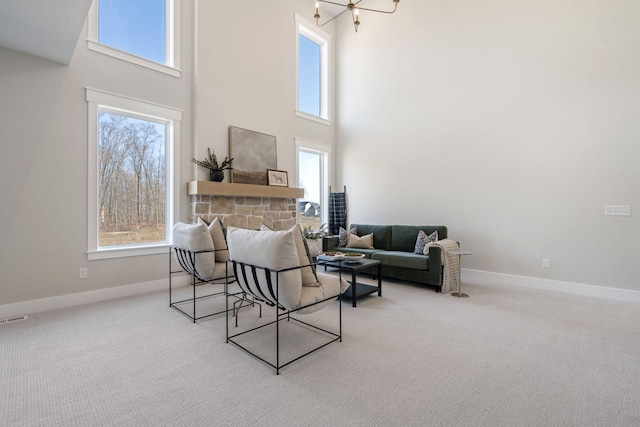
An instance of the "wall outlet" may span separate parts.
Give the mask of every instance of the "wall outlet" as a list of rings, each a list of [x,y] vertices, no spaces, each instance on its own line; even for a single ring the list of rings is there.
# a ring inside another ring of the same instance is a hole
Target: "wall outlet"
[[[631,214],[631,206],[629,205],[609,205],[605,206],[605,215],[608,216],[630,216]]]
[[[545,268],[551,268],[550,261],[550,259],[542,259],[542,267]]]
[[[79,278],[82,279],[86,279],[88,276],[88,268],[80,268],[79,271]]]

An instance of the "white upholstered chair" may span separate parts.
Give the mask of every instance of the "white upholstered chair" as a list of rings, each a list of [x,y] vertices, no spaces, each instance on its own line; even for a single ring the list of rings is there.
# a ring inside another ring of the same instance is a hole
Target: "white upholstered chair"
[[[170,266],[169,285],[170,306],[195,322],[200,319],[222,313],[226,310],[198,314],[197,303],[202,300],[217,296],[224,296],[226,284],[235,280],[231,272],[227,270],[226,261],[229,255],[221,224],[217,219],[208,225],[201,220],[196,224],[176,223],[173,228],[173,246],[170,253]],[[192,296],[174,301],[173,275],[185,271],[191,278]],[[254,301],[247,301],[244,294],[236,296],[236,303],[245,303],[252,305]],[[197,289],[197,285],[215,285],[206,290]],[[176,270],[173,265],[172,257],[180,268]],[[234,314],[238,311],[234,303]]]
[[[255,299],[275,308],[275,320],[235,334],[230,336],[227,314],[227,340],[274,368],[278,375],[280,368],[335,341],[342,340],[341,303],[338,308],[338,331],[332,332],[296,318],[292,314],[308,314],[318,311],[337,299],[341,299],[341,294],[348,288],[348,284],[342,277],[316,271],[306,252],[300,227],[296,226],[286,231],[256,231],[230,227],[227,233],[227,240],[230,257],[229,261],[241,290]],[[280,362],[280,340],[281,332],[279,324],[283,321],[296,321],[313,328],[327,337],[328,341],[284,363]],[[275,323],[276,332],[276,346],[275,363],[271,363],[262,355],[248,349],[237,341],[237,337],[250,333],[260,333],[263,327]]]

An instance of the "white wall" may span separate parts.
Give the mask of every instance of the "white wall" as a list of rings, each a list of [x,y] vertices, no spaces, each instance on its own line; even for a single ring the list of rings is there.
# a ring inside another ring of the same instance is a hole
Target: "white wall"
[[[183,78],[177,79],[87,50],[86,23],[68,67],[0,47],[0,113],[1,151],[0,186],[2,197],[0,212],[0,305],[158,280],[166,277],[168,255],[146,256],[96,261],[87,261],[87,106],[84,88],[89,87],[177,108],[184,112],[183,119],[188,123],[190,119],[189,96],[191,55],[189,49],[191,38],[188,32],[183,39]],[[183,126],[182,139],[187,141],[185,155],[189,155],[190,126]],[[78,273],[80,267],[88,267],[89,278],[81,280]],[[183,17],[183,25],[189,25],[192,16],[187,12]]]
[[[443,224],[449,227],[450,236],[475,253],[463,260],[464,268],[628,289],[640,290],[636,264],[640,256],[640,170],[637,166],[640,152],[640,58],[638,54],[640,3],[622,0],[465,1],[423,1],[401,2],[395,15],[362,13],[358,35],[346,19],[336,24],[338,51],[338,182],[348,187],[350,222],[405,224]],[[608,204],[632,204],[632,217],[604,217],[604,206]],[[551,269],[541,269],[541,258],[551,258]]]
[[[351,222],[442,224],[475,255],[463,259],[465,268],[640,290],[633,265],[639,257],[639,172],[633,167],[638,158],[640,66],[636,53],[640,30],[635,21],[640,5],[622,0],[510,2],[506,0],[449,2],[424,1],[401,2],[397,15],[362,14],[358,36],[344,19],[337,22],[339,89],[337,151],[340,185],[347,184]],[[294,137],[333,145],[335,129],[294,116],[294,13],[312,14],[313,2],[304,0],[221,2],[200,1],[198,78],[194,88],[197,117],[198,152],[192,150],[192,1],[182,0],[182,79],[176,79],[89,52],[82,37],[68,67],[0,47],[0,305],[166,279],[167,260],[164,255],[87,262],[87,115],[84,87],[125,94],[183,110],[181,169],[183,184],[197,176],[190,158],[212,148],[221,156],[228,154],[228,125],[238,126],[275,135],[278,140],[278,167],[293,172],[295,163]],[[632,217],[603,217],[604,204],[632,204]],[[181,220],[188,220],[188,199],[180,199]],[[78,280],[78,268],[89,267],[89,279]],[[551,258],[551,270],[540,269],[542,257]]]
[[[168,276],[168,255],[161,255],[91,261],[87,260],[87,108],[84,88],[90,87],[165,105],[183,110],[180,162],[183,193],[180,202],[180,220],[189,221],[189,204],[186,195],[186,182],[194,178],[195,170],[190,157],[201,157],[209,146],[224,157],[228,152],[227,128],[232,125],[276,135],[278,139],[278,167],[292,173],[295,169],[294,136],[331,144],[335,133],[332,127],[294,117],[294,11],[313,13],[302,0],[220,2],[200,1],[198,83],[192,87],[193,57],[193,1],[182,0],[181,78],[177,79],[89,51],[86,45],[86,24],[69,67],[6,49],[0,48],[0,231],[0,307],[19,302],[113,288],[125,285],[165,280]],[[199,152],[193,152],[194,139],[191,134],[192,100],[197,108]],[[88,267],[90,277],[82,280],[78,278],[79,267]]]
[[[207,147],[211,147],[222,158],[229,154],[228,131],[230,125],[276,136],[278,168],[289,172],[290,185],[295,186],[297,182],[295,175],[295,137],[325,144],[333,145],[335,138],[334,127],[295,116],[295,45],[296,37],[294,16],[296,12],[311,20],[314,12],[313,4],[306,0],[271,0],[267,2],[255,0],[221,2],[199,1],[198,65],[196,91],[197,119],[197,152],[200,159],[205,156]],[[201,180],[206,179],[207,171],[198,167],[197,175]],[[335,62],[333,54],[331,60],[331,76],[335,74]],[[332,102],[331,113],[336,108]]]

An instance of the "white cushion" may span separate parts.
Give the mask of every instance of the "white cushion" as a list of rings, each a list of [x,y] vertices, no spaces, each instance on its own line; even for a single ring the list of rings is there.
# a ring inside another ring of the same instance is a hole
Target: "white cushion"
[[[222,279],[226,277],[227,271],[227,267],[226,262],[217,262],[216,260],[215,265],[214,273],[211,279]],[[235,279],[233,272],[232,266],[230,264],[229,269],[229,277]],[[222,283],[224,282],[219,282]]]
[[[210,251],[195,254],[195,267],[198,277],[203,280],[209,280],[214,277],[215,265],[215,248],[209,231],[205,224],[189,224],[178,222],[173,227],[173,243],[174,247],[195,252],[202,251]]]
[[[215,254],[216,262],[225,262],[229,257],[229,253],[227,249],[227,245],[223,230],[221,221],[217,217],[208,225],[208,229],[211,235],[216,250]],[[198,218],[198,223],[205,222],[200,218]]]
[[[339,277],[334,275],[318,272],[319,286],[311,287],[303,287],[300,299],[299,308],[334,296],[337,298],[339,294],[344,292],[348,289],[349,285],[343,278],[341,282]],[[316,311],[331,303],[336,298],[299,310],[299,313],[304,314],[308,314]]]
[[[296,248],[301,266],[306,265],[310,266],[301,268],[302,280],[302,286],[320,286],[317,278],[315,269],[312,265],[313,261],[310,255],[304,238],[303,237],[301,226],[295,225],[288,230],[293,232],[295,240]],[[263,224],[261,224],[260,231],[274,231],[274,230]]]
[[[300,265],[312,265],[313,261],[309,253],[303,237],[302,230],[299,225],[294,225],[289,231],[293,232]],[[310,266],[301,268],[302,280],[302,286],[320,286],[313,267]]]
[[[374,249],[373,242],[373,233],[371,233],[360,237],[354,234],[350,234],[348,237],[348,242],[347,247],[351,248]]]
[[[262,269],[257,269],[257,284],[248,270],[247,282],[240,273],[237,278],[241,286],[246,286],[253,294],[258,296],[262,295],[268,300],[281,305],[290,310],[297,309],[302,289],[301,270],[296,269],[280,273],[276,275],[275,271],[301,266],[296,245],[293,230],[266,232],[229,227],[227,231],[227,242],[231,260],[272,270],[271,277],[274,295],[270,290],[267,283],[266,271]],[[278,280],[278,300],[277,302],[275,296],[276,276]]]

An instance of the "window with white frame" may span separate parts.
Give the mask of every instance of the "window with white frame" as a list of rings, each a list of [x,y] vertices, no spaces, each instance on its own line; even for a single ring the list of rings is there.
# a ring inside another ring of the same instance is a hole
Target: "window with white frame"
[[[166,252],[167,246],[171,244],[171,229],[179,195],[175,192],[178,187],[173,178],[179,176],[173,159],[179,143],[181,111],[88,88],[86,94],[88,105],[89,200],[88,211],[88,248],[89,260]]]
[[[89,16],[89,33],[88,46],[92,50],[178,77],[180,73],[179,69],[179,8],[180,0],[96,0],[92,5]]]
[[[329,119],[329,53],[331,38],[329,34],[317,28],[300,16],[296,14],[296,115],[327,123]]]
[[[313,230],[319,230],[323,224],[327,224],[328,220],[328,202],[329,178],[331,147],[327,145],[296,139],[298,188],[304,188],[304,196],[299,202],[298,214],[300,224]]]

